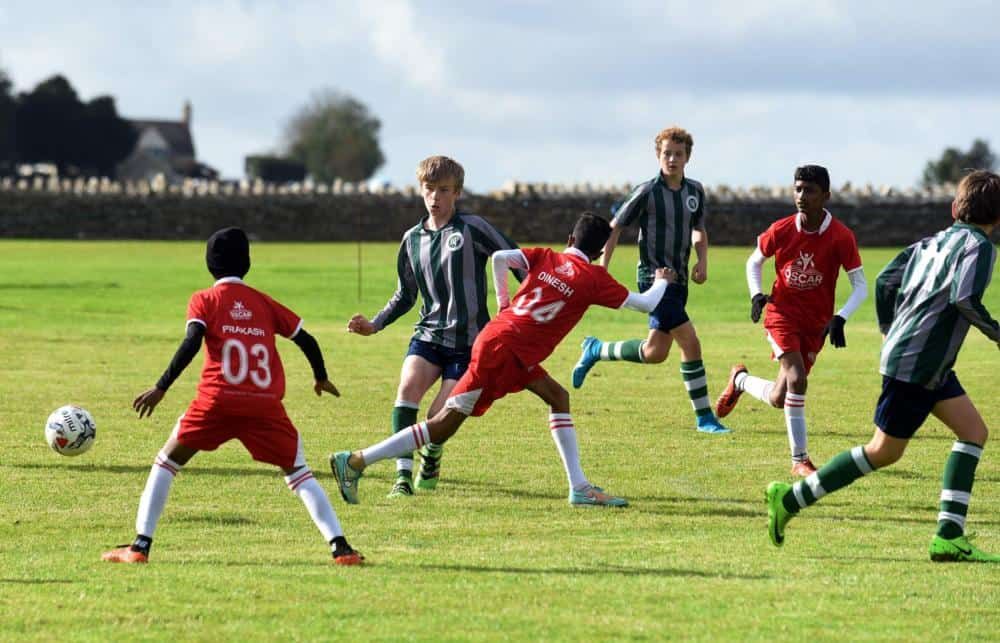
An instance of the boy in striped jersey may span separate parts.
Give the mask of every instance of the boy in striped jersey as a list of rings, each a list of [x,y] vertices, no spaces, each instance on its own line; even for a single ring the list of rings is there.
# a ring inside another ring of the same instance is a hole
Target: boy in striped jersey
[[[773,407],[783,409],[791,454],[791,473],[804,477],[817,471],[808,454],[805,410],[807,378],[828,335],[836,348],[846,347],[845,322],[867,296],[867,285],[854,234],[842,223],[833,217],[824,207],[830,197],[830,178],[826,168],[816,165],[806,165],[795,169],[794,180],[796,213],[778,220],[759,236],[757,247],[746,263],[746,272],[751,300],[750,320],[757,324],[766,306],[764,326],[774,359],[780,363],[776,381],[750,375],[743,363],[732,366],[728,385],[715,404],[718,417],[727,417],[743,392]],[[846,271],[853,291],[844,306],[834,314],[835,288],[841,267]],[[776,277],[770,296],[762,293],[762,266],[767,257],[774,257]]]
[[[418,408],[423,397],[440,377],[440,390],[430,405],[427,416],[432,417],[440,410],[457,382],[468,367],[471,347],[477,335],[490,319],[486,303],[486,261],[494,251],[518,248],[515,244],[481,217],[457,211],[456,204],[464,185],[464,169],[459,163],[445,156],[433,156],[421,161],[416,171],[427,215],[404,234],[397,258],[398,286],[385,307],[371,320],[358,313],[348,323],[349,332],[367,336],[378,332],[409,311],[420,295],[424,303],[402,367],[392,418],[393,433],[416,423]],[[421,447],[421,466],[415,483],[422,489],[435,489],[438,480],[442,450],[440,445],[430,443]],[[406,453],[397,458],[397,477],[388,497],[413,496],[413,453]]]
[[[329,380],[318,341],[303,329],[300,317],[263,293],[252,288],[242,281],[250,266],[249,242],[244,230],[229,227],[215,232],[207,242],[206,265],[216,281],[212,287],[192,294],[188,306],[186,336],[157,384],[139,395],[132,403],[140,418],[150,416],[170,386],[199,351],[204,339],[205,361],[195,400],[190,404],[156,458],[140,500],[136,521],[136,537],[133,543],[103,553],[102,560],[119,563],[147,563],[155,531],[174,479],[185,464],[200,451],[213,451],[228,440],[239,439],[254,459],[278,466],[284,471],[286,486],[300,498],[324,538],[330,543],[334,563],[344,565],[360,564],[364,558],[350,547],[327,495],[306,464],[301,438],[287,415],[281,401],[285,391],[284,371],[274,343],[277,335],[290,338],[304,352],[314,372],[314,393],[340,394]]]
[[[988,434],[986,425],[952,370],[959,350],[971,325],[1000,347],[1000,327],[980,301],[992,277],[996,250],[988,237],[1000,219],[1000,176],[988,171],[974,171],[961,181],[951,210],[956,224],[905,249],[884,268],[876,282],[876,310],[884,341],[881,352],[882,391],[873,417],[877,429],[868,444],[840,453],[817,472],[793,485],[773,481],[766,490],[771,542],[782,546],[786,524],[802,509],[871,472],[900,460],[910,439],[931,413],[957,436],[945,464],[936,533],[929,548],[932,561],[1000,562],[1000,556],[988,554],[971,544],[963,532],[976,469]]]
[[[671,127],[659,132],[654,141],[654,149],[659,161],[660,171],[657,176],[637,186],[616,211],[611,223],[612,232],[604,251],[602,266],[608,267],[623,227],[634,224],[639,226],[638,242],[640,257],[637,270],[639,291],[647,290],[658,267],[669,267],[677,274],[660,303],[649,315],[649,332],[646,339],[605,342],[589,335],[582,344],[582,353],[572,372],[573,388],[580,388],[587,374],[596,363],[603,360],[656,364],[665,361],[675,340],[681,351],[680,372],[696,416],[696,427],[699,432],[721,434],[731,432],[715,417],[709,400],[706,374],[702,359],[700,341],[685,309],[688,295],[688,265],[692,245],[698,257],[689,278],[698,285],[707,280],[708,238],[705,223],[705,192],[701,184],[685,176],[685,167],[690,159],[694,138],[680,127]]]
[[[627,501],[591,484],[581,469],[577,440],[569,404],[569,394],[541,365],[591,305],[650,312],[657,305],[674,273],[668,267],[655,270],[653,285],[643,294],[633,293],[593,262],[599,257],[611,231],[607,220],[586,211],[581,215],[568,240],[568,248],[561,253],[545,248],[512,249],[495,253],[492,258],[499,312],[496,318],[491,321],[475,341],[468,370],[458,382],[442,410],[427,421],[415,424],[375,445],[353,452],[344,451],[330,455],[330,463],[345,502],[357,504],[357,483],[366,467],[380,460],[392,458],[429,442],[441,443],[453,436],[468,417],[484,415],[494,402],[508,394],[529,390],[549,405],[549,427],[569,480],[569,503],[574,506],[627,506]],[[507,286],[507,270],[528,271],[516,295],[510,299]]]

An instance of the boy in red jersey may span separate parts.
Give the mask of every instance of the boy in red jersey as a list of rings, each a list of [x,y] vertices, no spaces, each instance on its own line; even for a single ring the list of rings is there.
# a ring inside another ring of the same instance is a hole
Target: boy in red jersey
[[[416,449],[427,443],[441,444],[454,434],[468,416],[482,416],[495,400],[527,388],[550,406],[549,425],[570,482],[569,504],[573,505],[627,506],[627,500],[607,494],[587,480],[581,469],[575,431],[570,412],[568,392],[546,372],[541,363],[577,323],[591,304],[612,308],[626,307],[646,313],[653,310],[663,295],[673,270],[667,268],[657,269],[653,285],[643,294],[633,293],[612,278],[603,267],[591,265],[599,257],[611,231],[607,220],[585,211],[576,224],[563,254],[544,248],[515,249],[495,252],[492,261],[500,312],[475,339],[469,367],[454,388],[443,409],[428,421],[418,423],[371,447],[351,453],[346,451],[331,455],[330,462],[345,501],[357,504],[357,482],[367,465]],[[511,302],[507,290],[507,270],[528,270],[528,274]]]
[[[276,334],[292,339],[306,355],[314,372],[316,394],[340,395],[328,378],[321,351],[317,341],[302,328],[302,319],[276,301],[241,281],[250,268],[249,241],[243,229],[227,228],[216,232],[208,239],[206,261],[209,270],[217,280],[212,288],[193,293],[188,305],[186,336],[163,375],[154,387],[140,394],[132,403],[140,418],[151,414],[172,383],[197,354],[204,338],[206,347],[205,360],[196,398],[174,426],[173,432],[155,460],[138,507],[135,542],[102,554],[103,561],[146,564],[155,530],[176,473],[200,450],[212,451],[231,439],[239,439],[255,460],[277,465],[284,471],[286,486],[300,497],[323,536],[330,543],[334,562],[343,565],[361,564],[363,557],[348,545],[330,501],[305,462],[302,443],[281,402],[285,389],[284,371],[274,343]]]
[[[751,296],[751,320],[757,324],[763,310],[767,310],[764,325],[773,356],[780,364],[776,382],[749,375],[743,364],[732,366],[728,386],[716,402],[717,417],[724,417],[730,413],[743,392],[784,411],[792,458],[792,473],[804,477],[817,471],[808,454],[804,410],[808,375],[828,335],[836,348],[846,347],[845,322],[867,296],[867,286],[855,237],[845,225],[831,216],[824,206],[830,197],[830,181],[827,169],[815,164],[796,168],[794,188],[797,213],[773,223],[758,239],[757,248],[747,262],[746,273]],[[841,266],[847,273],[853,289],[848,300],[834,315],[835,286]],[[762,294],[761,269],[764,259],[774,256],[776,279],[770,296]]]

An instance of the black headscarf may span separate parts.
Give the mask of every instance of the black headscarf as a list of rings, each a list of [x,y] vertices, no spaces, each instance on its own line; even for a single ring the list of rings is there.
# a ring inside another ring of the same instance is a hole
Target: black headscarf
[[[206,259],[207,266],[212,275],[218,278],[230,276],[243,277],[250,269],[249,242],[247,235],[242,229],[235,227],[229,227],[217,231],[211,235],[207,242]]]

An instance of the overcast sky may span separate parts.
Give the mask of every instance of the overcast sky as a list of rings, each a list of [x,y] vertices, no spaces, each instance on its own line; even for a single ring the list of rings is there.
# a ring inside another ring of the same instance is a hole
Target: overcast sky
[[[6,0],[0,7],[0,63],[22,92],[57,72],[66,75],[84,99],[111,93],[124,117],[179,118],[185,98],[193,103],[193,131],[198,157],[230,177],[241,177],[244,155],[279,149],[285,123],[316,89],[335,88],[362,100],[382,122],[381,143],[387,162],[375,177],[401,186],[414,183],[413,171],[420,158],[441,152],[465,164],[468,187],[479,192],[499,187],[507,180],[611,183],[636,182],[656,174],[652,138],[660,128],[679,123],[693,133],[696,143],[688,175],[711,185],[787,184],[797,163],[816,162],[829,166],[834,183],[914,185],[927,161],[948,146],[967,148],[977,136],[1000,148],[1000,3],[873,0],[666,1],[480,2],[402,0],[261,2],[249,1],[154,2],[154,9],[123,3]]]

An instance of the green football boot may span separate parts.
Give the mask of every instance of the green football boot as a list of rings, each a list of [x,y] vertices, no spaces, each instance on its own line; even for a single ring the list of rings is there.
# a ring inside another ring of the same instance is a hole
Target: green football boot
[[[412,472],[407,470],[399,470],[395,482],[391,490],[387,496],[389,498],[395,498],[413,496],[414,494],[412,479]]]
[[[785,495],[791,488],[790,484],[775,481],[770,483],[767,488],[765,497],[768,510],[768,530],[770,539],[773,545],[780,547],[784,541],[784,531],[787,524],[795,514],[788,511],[784,506],[782,500]]]
[[[971,562],[1000,563],[1000,556],[986,553],[973,545],[969,541],[969,537],[964,535],[951,539],[946,539],[939,536],[934,537],[930,546],[930,560],[937,562]]]
[[[416,484],[418,488],[426,490],[432,490],[436,488],[439,479],[440,467],[440,460],[443,454],[443,445],[426,444],[419,451],[421,458],[421,465],[416,478]]]
[[[332,472],[336,479],[343,499],[350,504],[358,504],[357,486],[359,479],[363,476],[362,472],[357,471],[350,466],[348,461],[351,454],[348,450],[331,454],[329,460]]]

